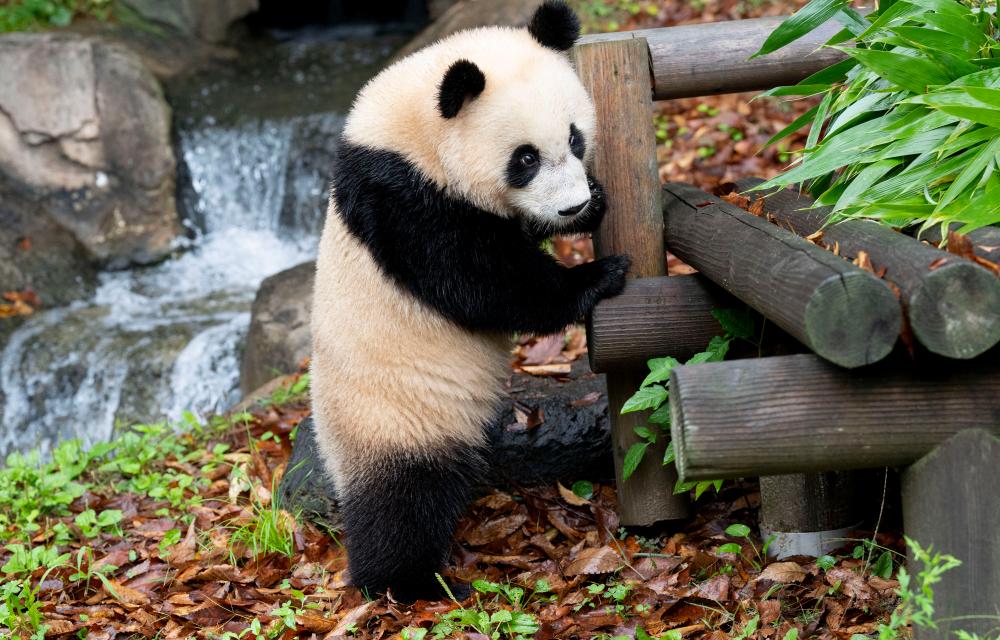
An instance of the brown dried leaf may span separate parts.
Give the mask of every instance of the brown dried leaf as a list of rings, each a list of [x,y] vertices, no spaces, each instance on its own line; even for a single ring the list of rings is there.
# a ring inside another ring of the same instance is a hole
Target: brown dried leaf
[[[862,578],[849,569],[837,568],[826,571],[826,581],[832,586],[840,582],[839,590],[846,595],[862,600],[876,599],[878,597],[876,592],[864,582]]]
[[[307,631],[314,633],[327,633],[333,630],[337,626],[337,622],[334,620],[313,615],[296,615],[296,623]]]
[[[727,574],[715,574],[710,580],[698,585],[696,595],[703,598],[716,601],[723,602],[729,600],[730,578]]]
[[[696,205],[696,207],[701,208],[715,204],[715,203],[708,201],[707,202],[703,202]]]
[[[597,548],[584,549],[575,560],[569,563],[564,572],[567,576],[600,574],[609,573],[618,569],[625,564],[623,560],[611,546],[606,546]]]
[[[194,559],[197,549],[197,544],[195,530],[195,520],[192,520],[188,528],[185,538],[178,544],[170,549],[169,562],[175,565],[186,564]]]
[[[750,197],[742,196],[735,192],[722,196],[722,199],[744,210],[749,211],[750,203]]]
[[[972,243],[967,236],[950,230],[947,235],[947,250],[951,253],[969,260],[974,260],[974,252]]]
[[[808,236],[806,236],[806,240],[814,244],[816,244],[821,241],[824,236],[824,231],[818,231]]]
[[[944,264],[950,261],[951,258],[943,257],[935,260],[930,264],[929,270],[933,271]]]
[[[543,365],[552,364],[555,359],[559,357],[566,344],[563,333],[559,333],[539,339],[528,351],[521,365]]]
[[[127,587],[121,583],[117,583],[109,579],[110,584],[114,590],[113,596],[117,596],[118,600],[126,604],[135,605],[144,605],[149,604],[150,600],[146,594],[138,590]]]
[[[863,251],[858,251],[858,257],[853,262],[853,264],[870,273],[875,274],[875,271],[872,265],[869,255]]]
[[[802,566],[794,562],[782,562],[769,565],[756,577],[751,582],[756,582],[762,580],[770,580],[783,583],[798,583],[805,579],[808,573]]]
[[[341,617],[336,627],[325,637],[330,638],[348,634],[348,627],[353,624],[357,628],[362,628],[374,614],[375,609],[379,606],[380,602],[378,599],[361,605],[352,609]]]
[[[749,206],[748,211],[752,214],[758,217],[763,216],[764,212],[764,199],[758,195],[758,199]]]
[[[70,633],[78,628],[73,622],[66,620],[45,619],[44,624],[49,626],[44,635],[47,636],[52,636]]]
[[[590,505],[590,501],[577,495],[557,481],[557,486],[560,494],[565,501],[571,505],[576,506]]]
[[[602,394],[598,391],[594,391],[585,395],[584,397],[574,401],[569,405],[572,407],[577,407],[592,404],[599,400]]]
[[[568,362],[563,364],[555,364],[532,366],[524,365],[520,367],[524,372],[531,375],[544,377],[549,376],[563,376],[568,375],[571,371],[571,366]]]
[[[466,533],[465,538],[468,543],[473,546],[482,546],[505,538],[522,526],[528,519],[527,514],[512,514],[503,517],[485,521],[480,523]]]

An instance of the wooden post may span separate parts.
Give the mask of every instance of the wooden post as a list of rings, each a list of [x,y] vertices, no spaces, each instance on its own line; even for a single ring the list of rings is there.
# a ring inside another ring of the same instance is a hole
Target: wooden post
[[[933,544],[932,555],[937,552],[951,555],[962,561],[962,565],[945,572],[940,583],[934,585],[934,618],[938,623],[938,629],[914,626],[914,640],[943,640],[955,638],[954,631],[963,630],[985,638],[995,634],[1000,619],[1000,519],[1000,440],[982,429],[969,429],[956,434],[904,471],[902,479],[904,527],[907,536],[925,548]],[[908,550],[907,572],[912,576],[923,569],[922,563],[917,562],[912,550]],[[989,420],[989,414],[983,414],[983,421]]]
[[[768,549],[768,555],[780,558],[798,555],[820,556],[844,545],[844,538],[862,522],[863,514],[859,507],[860,471],[836,471],[818,473],[760,477],[761,502],[760,519],[761,540],[767,541],[772,535],[777,536]]]
[[[629,277],[653,277],[667,274],[657,167],[649,50],[644,38],[582,45],[574,48],[573,53],[578,75],[596,105],[598,130],[592,174],[605,188],[608,201],[608,213],[600,229],[594,233],[595,254],[599,256],[628,253],[634,262]],[[688,495],[673,495],[676,473],[674,467],[660,465],[669,438],[665,435],[646,451],[646,458],[628,481],[621,478],[624,458],[631,445],[639,441],[633,427],[647,425],[648,411],[620,414],[624,402],[637,390],[646,371],[608,373],[607,380],[612,439],[622,524],[628,526],[648,526],[660,521],[686,518],[691,514]]]

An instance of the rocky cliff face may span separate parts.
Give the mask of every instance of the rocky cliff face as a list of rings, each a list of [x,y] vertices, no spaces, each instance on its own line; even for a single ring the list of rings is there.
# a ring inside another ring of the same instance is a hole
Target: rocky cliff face
[[[122,46],[66,33],[12,34],[0,37],[0,142],[0,172],[7,178],[0,187],[0,198],[13,191],[37,202],[43,211],[74,236],[93,260],[113,268],[152,262],[166,255],[180,228],[174,199],[175,161],[170,142],[170,112],[158,83],[132,52]]]

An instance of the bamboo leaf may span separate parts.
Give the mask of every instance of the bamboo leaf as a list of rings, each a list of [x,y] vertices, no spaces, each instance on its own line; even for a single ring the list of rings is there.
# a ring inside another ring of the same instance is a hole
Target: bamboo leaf
[[[959,16],[942,13],[927,13],[912,17],[912,20],[932,26],[957,36],[972,43],[977,47],[984,47],[987,43],[987,37],[971,22]],[[950,2],[948,3],[958,6],[958,3]]]
[[[925,59],[908,56],[893,52],[864,49],[855,49],[843,47],[835,47],[856,59],[862,64],[894,83],[917,94],[923,94],[929,85],[945,85],[953,81],[938,66]]]
[[[771,53],[806,35],[833,17],[847,5],[846,0],[811,0],[807,5],[784,21],[775,29],[765,41],[760,50],[749,59],[751,59]]]
[[[844,6],[834,17],[837,21],[847,29],[853,36],[857,36],[866,31],[870,24],[866,19],[853,9],[848,6]]]
[[[838,200],[834,208],[836,210],[840,210],[853,203],[856,198],[879,180],[892,169],[901,164],[902,161],[897,159],[886,159],[871,164],[862,171],[851,181]]]
[[[815,147],[824,123],[827,117],[831,105],[834,97],[833,91],[826,94],[820,104],[809,133],[805,149],[811,149]]]
[[[776,134],[769,140],[765,146],[769,146],[775,142],[780,140],[797,131],[806,125],[818,111],[818,105],[798,118],[789,125]]]
[[[882,11],[875,21],[863,33],[858,36],[858,40],[864,40],[880,29],[898,19],[903,19],[915,15],[926,12],[926,8],[920,7],[910,2],[898,2],[889,8]]]
[[[1000,138],[996,138],[981,146],[981,150],[957,177],[942,197],[933,213],[938,213],[959,195],[977,178],[982,174],[997,153],[1000,153]]]
[[[971,53],[972,48],[968,40],[944,31],[913,26],[895,26],[886,29],[907,41],[927,47],[944,51],[959,51]],[[979,71],[978,67],[972,73]]]

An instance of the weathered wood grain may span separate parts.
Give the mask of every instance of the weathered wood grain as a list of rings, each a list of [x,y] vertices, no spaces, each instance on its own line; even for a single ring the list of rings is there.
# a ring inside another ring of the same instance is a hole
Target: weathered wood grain
[[[678,468],[686,481],[908,465],[960,430],[983,427],[1000,434],[1000,362],[989,354],[972,363],[939,358],[933,366],[915,367],[906,354],[898,352],[881,363],[849,372],[810,354],[681,366],[670,372],[672,431]]]
[[[901,314],[898,301],[890,286],[869,273],[791,233],[686,183],[672,183],[664,186],[665,238],[671,252],[734,295],[753,307],[819,355],[844,367],[857,367],[877,362],[891,351],[901,327]]]
[[[702,24],[581,36],[580,43],[593,43],[627,39],[644,39],[648,42],[654,79],[653,99],[662,100],[770,89],[777,86],[791,85],[846,58],[845,53],[821,46],[843,27],[832,20],[806,36],[769,55],[749,60],[773,31],[787,16]]]
[[[886,268],[884,278],[899,287],[900,298],[915,336],[931,352],[954,358],[966,359],[975,357],[1000,342],[1000,279],[984,267],[944,252],[884,226],[860,220],[847,220],[824,227],[830,208],[804,209],[812,204],[812,199],[787,188],[772,192],[765,200],[765,210],[779,206],[784,213],[778,219],[791,224],[797,234],[805,236],[823,230],[822,242],[831,247],[839,247],[839,254],[854,259],[862,250],[868,254],[875,270]],[[748,178],[737,181],[737,186],[745,193],[761,183],[760,179]]]
[[[949,554],[962,561],[962,565],[945,572],[934,586],[934,618],[938,623],[938,629],[914,625],[914,640],[944,640],[956,637],[953,632],[963,630],[985,638],[997,631],[1000,600],[1000,491],[1000,440],[983,429],[970,429],[957,433],[903,472],[902,480],[904,527],[906,535],[925,548],[933,545],[933,553]],[[913,576],[923,569],[923,563],[917,562],[912,551],[908,549],[907,571]]]
[[[573,55],[579,77],[596,104],[598,129],[592,173],[603,185],[607,194],[608,210],[604,223],[593,235],[597,257],[628,252],[633,261],[630,278],[663,276],[667,274],[656,157],[656,147],[650,86],[648,46],[642,38],[575,46]],[[622,479],[622,467],[626,451],[639,440],[632,427],[645,424],[645,411],[621,415],[620,410],[624,403],[639,387],[646,371],[610,373],[607,378],[613,447],[622,524],[634,526],[650,525],[658,521],[686,518],[691,513],[687,495],[674,496],[672,491],[677,474],[674,468],[653,463],[644,464],[627,480]],[[669,440],[662,438],[647,450],[647,456],[660,459]]]
[[[671,356],[683,361],[702,351],[713,337],[725,333],[710,312],[715,309],[741,307],[742,303],[700,274],[631,279],[623,293],[600,303],[588,319],[589,356],[592,371],[601,372],[642,369],[648,359]]]

